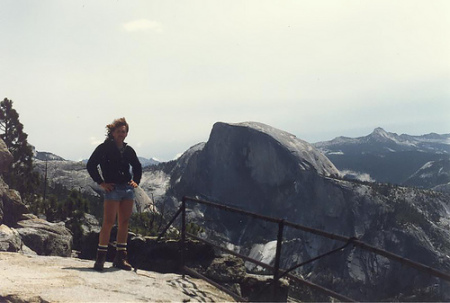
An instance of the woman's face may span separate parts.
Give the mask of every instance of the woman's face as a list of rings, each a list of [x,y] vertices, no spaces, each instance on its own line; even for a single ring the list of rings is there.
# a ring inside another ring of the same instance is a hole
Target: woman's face
[[[113,136],[115,142],[121,143],[124,141],[127,136],[127,130],[125,124],[124,126],[116,127],[112,133],[112,137]]]

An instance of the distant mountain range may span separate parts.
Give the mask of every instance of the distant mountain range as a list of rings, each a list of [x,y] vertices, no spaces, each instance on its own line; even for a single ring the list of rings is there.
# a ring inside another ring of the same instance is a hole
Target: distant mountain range
[[[365,181],[372,181],[414,186],[426,188],[430,188],[450,182],[449,173],[449,165],[445,165],[450,160],[450,134],[439,134],[433,133],[420,136],[413,136],[404,134],[400,135],[388,132],[381,128],[376,128],[372,133],[366,136],[357,138],[339,137],[330,141],[318,142],[313,145],[324,153],[342,173],[348,177]],[[418,170],[426,170],[426,175]]]
[[[67,160],[59,156],[49,152],[42,152],[36,151],[35,154],[35,159],[43,161],[49,160],[47,161],[65,161]],[[145,167],[158,164],[161,161],[158,161],[153,158],[148,159],[143,157],[138,157],[140,161],[142,166]],[[85,159],[80,162],[87,163],[88,159]]]
[[[345,178],[371,182],[380,182],[424,188],[449,191],[450,187],[450,134],[440,134],[434,133],[418,136],[404,134],[400,135],[386,131],[379,127],[367,136],[353,138],[341,136],[329,141],[324,141],[312,144],[330,160]],[[35,151],[35,158],[42,161],[65,161],[65,159],[52,153]],[[143,167],[149,167],[162,163],[152,158],[139,158]],[[81,162],[86,163],[87,159]]]
[[[34,158],[39,160],[46,161],[65,161],[65,159],[59,156],[49,152],[43,152],[35,151],[35,153]]]
[[[158,164],[161,162],[157,160],[153,159],[155,158],[146,159],[148,158],[138,157],[140,161],[142,166],[145,167]]]

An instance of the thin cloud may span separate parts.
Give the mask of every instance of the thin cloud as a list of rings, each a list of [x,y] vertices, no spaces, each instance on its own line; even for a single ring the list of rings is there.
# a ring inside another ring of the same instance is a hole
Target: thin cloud
[[[146,19],[138,19],[140,20],[136,20],[128,22],[123,24],[123,28],[127,31],[129,32],[144,31],[151,31],[158,32],[158,33],[162,32],[162,24],[156,21],[154,21]]]

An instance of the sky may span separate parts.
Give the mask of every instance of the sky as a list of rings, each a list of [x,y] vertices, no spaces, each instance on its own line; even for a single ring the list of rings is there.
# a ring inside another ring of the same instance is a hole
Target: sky
[[[105,137],[105,126],[116,118],[125,117],[131,126],[127,141],[140,156],[168,162],[197,143],[206,142],[215,122],[234,123],[252,121],[264,123],[293,134],[310,143],[330,140],[338,136],[357,137],[368,135],[377,127],[399,134],[421,135],[431,133],[448,134],[450,129],[450,1],[420,0],[328,0],[185,0],[88,0],[0,0],[0,99],[11,99],[28,136],[28,141],[39,151],[51,152],[69,160],[85,160]]]

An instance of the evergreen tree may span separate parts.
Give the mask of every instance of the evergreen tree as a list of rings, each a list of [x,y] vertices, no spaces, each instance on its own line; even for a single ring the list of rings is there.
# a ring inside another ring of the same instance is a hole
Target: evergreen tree
[[[19,115],[13,107],[13,101],[6,98],[0,103],[0,133],[1,131],[0,137],[4,142],[13,156],[13,161],[10,166],[10,167],[3,175],[6,182],[13,188],[19,191],[24,199],[30,201],[35,200],[35,196],[39,183],[39,176],[37,172],[33,172],[33,151],[27,140],[28,135],[23,130],[23,125],[19,120]]]
[[[52,222],[53,222],[57,221],[58,215],[58,207],[57,197],[54,195],[50,195],[43,205],[43,207],[42,211],[46,217],[47,221]]]
[[[81,193],[77,190],[72,189],[67,197],[67,199],[61,203],[63,216],[62,220],[65,220],[65,226],[72,232],[73,236],[73,244],[75,249],[81,249],[81,240],[83,232],[82,225],[82,219],[88,211],[88,201],[84,198],[83,198]]]

